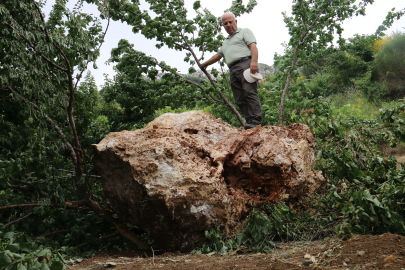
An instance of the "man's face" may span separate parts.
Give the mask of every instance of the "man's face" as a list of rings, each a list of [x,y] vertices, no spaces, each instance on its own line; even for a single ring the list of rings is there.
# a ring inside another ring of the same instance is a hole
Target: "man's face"
[[[237,20],[230,14],[225,14],[222,18],[222,24],[224,27],[226,31],[229,35],[232,35],[237,29]]]

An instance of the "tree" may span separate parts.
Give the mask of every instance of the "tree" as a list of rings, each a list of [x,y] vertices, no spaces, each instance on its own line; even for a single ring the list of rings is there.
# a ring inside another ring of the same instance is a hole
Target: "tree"
[[[202,10],[200,1],[195,1],[193,7],[196,12],[196,17],[190,20],[187,16],[187,11],[184,6],[184,1],[180,0],[172,0],[168,1],[160,0],[146,0],[150,5],[150,11],[141,11],[137,0],[132,2],[122,0],[116,1],[108,1],[88,0],[88,2],[96,3],[99,6],[99,10],[110,9],[113,20],[119,20],[132,26],[133,33],[141,32],[147,39],[156,39],[157,43],[156,47],[159,48],[166,45],[171,49],[179,51],[186,51],[186,56],[184,61],[190,63],[189,73],[195,72],[194,65],[200,66],[200,61],[203,59],[206,52],[213,52],[218,50],[224,38],[220,32],[221,30],[220,18],[216,17],[206,9]],[[215,79],[204,69],[201,69],[210,82],[210,86],[204,86],[197,84],[178,73],[176,69],[170,67],[163,63],[136,50],[127,42],[121,40],[119,48],[121,49],[120,53],[132,54],[149,62],[149,71],[143,71],[153,80],[157,72],[155,68],[159,68],[164,72],[170,73],[186,83],[193,85],[199,89],[201,94],[208,97],[215,103],[227,106],[237,117],[243,127],[244,121],[229,99],[227,99],[216,83]],[[257,3],[255,0],[250,0],[247,6],[243,5],[242,0],[237,0],[232,3],[230,10],[237,16],[252,10]],[[154,18],[149,12],[157,14]],[[198,52],[202,52],[200,56],[196,56]]]
[[[341,37],[343,30],[342,25],[343,21],[355,15],[364,15],[366,5],[373,2],[373,0],[362,0],[359,4],[355,4],[356,0],[329,0],[325,1],[321,0],[296,0],[292,8],[292,16],[288,17],[284,12],[284,20],[289,30],[291,37],[286,49],[286,53],[283,58],[278,60],[277,67],[282,71],[288,71],[284,88],[281,99],[279,117],[279,125],[282,125],[283,119],[283,111],[284,103],[292,73],[300,66],[304,65],[322,57],[334,49],[333,41],[335,31],[339,36],[338,44],[343,45],[345,40]]]
[[[43,222],[47,219],[41,218],[44,212],[63,212],[67,223],[74,221],[82,213],[68,214],[65,209],[84,209],[92,211],[111,224],[123,234],[143,248],[148,248],[132,234],[125,225],[112,217],[112,213],[100,207],[94,200],[102,193],[99,185],[92,182],[95,176],[91,174],[91,167],[88,163],[90,143],[83,147],[79,140],[91,140],[87,133],[92,117],[92,108],[97,102],[97,90],[89,74],[85,83],[79,86],[80,81],[88,65],[97,58],[107,29],[103,30],[99,19],[81,11],[81,5],[76,5],[72,12],[66,8],[67,0],[57,1],[46,21],[41,9],[44,2],[32,0],[15,1],[5,0],[0,6],[0,101],[2,105],[0,111],[0,170],[0,184],[5,191],[0,199],[3,205],[0,209],[2,220],[9,219],[8,223],[3,225],[8,228],[14,228],[29,217]],[[30,226],[31,233],[40,233],[44,226]],[[49,229],[54,228],[55,224],[48,222]],[[56,226],[65,226],[62,222]]]
[[[313,62],[334,51],[335,49],[333,42],[335,32],[339,35],[338,43],[342,49],[344,49],[345,41],[342,37],[343,30],[342,25],[343,21],[354,16],[365,15],[365,9],[368,4],[372,4],[375,0],[361,0],[358,4],[356,0],[329,0],[325,1],[321,0],[294,0],[295,4],[292,7],[292,16],[288,17],[284,12],[284,20],[289,30],[291,37],[289,43],[285,45],[286,54],[281,57],[275,55],[275,64],[281,71],[281,76],[285,76],[286,81],[281,99],[279,114],[279,126],[283,121],[283,113],[284,103],[293,72],[299,67]],[[399,19],[404,15],[404,11],[395,12],[393,8],[388,14],[382,24],[376,31],[375,37],[379,37],[384,35],[383,31],[392,25],[394,21]],[[361,57],[370,57],[369,52],[362,52],[368,54]],[[352,38],[352,42],[357,40]]]

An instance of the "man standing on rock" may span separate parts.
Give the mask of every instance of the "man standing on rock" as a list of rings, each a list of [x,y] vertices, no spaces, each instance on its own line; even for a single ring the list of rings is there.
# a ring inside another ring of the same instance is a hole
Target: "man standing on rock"
[[[246,122],[245,129],[253,128],[261,124],[262,115],[260,102],[257,90],[257,80],[263,79],[258,72],[258,50],[256,46],[256,40],[251,30],[246,28],[237,28],[237,21],[233,13],[227,12],[222,17],[222,24],[229,35],[223,43],[217,54],[199,66],[204,69],[208,66],[218,61],[224,56],[230,71],[231,86],[236,103],[239,107]]]

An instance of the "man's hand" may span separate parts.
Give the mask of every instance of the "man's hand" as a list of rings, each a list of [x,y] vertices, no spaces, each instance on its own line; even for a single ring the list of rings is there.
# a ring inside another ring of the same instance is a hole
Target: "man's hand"
[[[200,63],[200,67],[201,69],[205,69],[210,65],[218,61],[223,57],[219,56],[221,55],[215,54],[212,58],[205,62],[201,64]]]
[[[252,60],[251,58],[250,68],[251,74],[256,74],[254,73],[258,72],[258,50],[256,44],[257,43],[252,43],[250,44],[249,45],[249,49],[251,50],[251,54]]]
[[[256,74],[254,73],[258,72],[258,67],[257,63],[255,63],[252,61],[251,60],[250,66],[250,70],[251,74]]]

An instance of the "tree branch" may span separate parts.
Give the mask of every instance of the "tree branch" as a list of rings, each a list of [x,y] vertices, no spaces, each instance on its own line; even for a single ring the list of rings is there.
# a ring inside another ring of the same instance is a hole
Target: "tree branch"
[[[202,90],[204,90],[204,88],[196,83],[193,82],[187,79],[183,76],[180,74],[176,72],[174,72],[170,69],[160,64],[156,61],[149,57],[147,57],[145,58],[154,64],[157,65],[163,69],[173,74],[182,79],[187,83],[194,85]],[[223,102],[222,102],[214,97],[210,92],[209,95],[209,96],[218,103],[222,105],[227,105]],[[140,57],[146,57],[139,55],[139,54],[136,50],[129,46],[128,48],[129,48]]]
[[[20,218],[14,220],[4,225],[4,227],[6,227],[13,224],[25,219],[26,218],[30,216],[32,213],[33,215],[33,211],[24,216]]]
[[[181,38],[188,48],[188,49],[193,56],[194,59],[199,67],[203,72],[209,80],[220,96],[222,98],[224,105],[228,106],[234,114],[238,119],[241,125],[244,126],[244,121],[237,110],[236,109],[232,104],[224,95],[219,89],[215,82],[207,71],[206,69],[201,68],[201,66],[200,61],[189,43],[185,37],[184,33],[180,32]],[[173,6],[172,8],[171,2],[168,2],[169,6],[170,5],[173,16],[175,17],[178,24],[179,26],[179,21],[177,17],[177,15],[174,11]],[[210,96],[213,98],[212,94]]]
[[[32,207],[41,206],[41,204],[37,203],[28,203],[24,204],[10,205],[9,205],[1,207],[0,206],[0,211],[3,210],[12,208],[27,207]]]
[[[94,51],[93,56],[99,51],[101,47],[104,43],[106,34],[109,28],[110,22],[110,15],[108,18],[108,21],[106,29],[103,35],[102,41],[97,49]],[[77,89],[78,84],[81,78],[83,73],[84,73],[85,70],[84,67],[80,74],[78,78],[74,87],[74,89]],[[89,65],[90,60],[88,60],[86,64],[86,70],[87,68],[88,63]]]
[[[107,213],[101,208],[93,201],[90,199],[87,200],[87,205],[96,213],[105,220],[112,225],[125,237],[129,239],[143,249],[149,249],[149,246],[144,243],[138,239],[130,232],[128,227],[123,223],[117,222],[111,215]]]
[[[23,186],[11,185],[10,188],[14,190],[25,191],[25,192],[34,190],[34,186],[30,185],[32,186]],[[49,197],[47,198],[52,197],[49,194],[43,191],[39,191],[40,195],[43,197]]]

